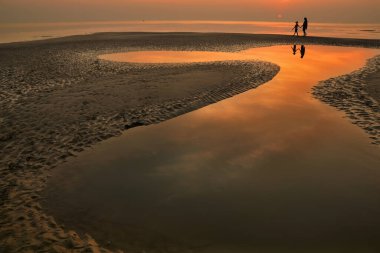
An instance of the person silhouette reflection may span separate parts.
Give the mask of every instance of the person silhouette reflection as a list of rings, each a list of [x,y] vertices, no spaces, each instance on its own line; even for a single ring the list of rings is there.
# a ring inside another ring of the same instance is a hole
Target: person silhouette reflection
[[[298,50],[296,45],[295,44],[291,47],[292,49],[293,55],[296,55],[297,50]]]
[[[296,55],[298,50],[299,52],[300,50],[301,58],[304,58],[306,52],[306,48],[305,45],[301,45],[300,48],[297,48],[297,46],[295,43],[292,47],[291,45],[292,53],[294,55]]]
[[[304,58],[304,56],[306,52],[306,47],[303,45],[301,45],[300,54],[301,52],[301,58]]]

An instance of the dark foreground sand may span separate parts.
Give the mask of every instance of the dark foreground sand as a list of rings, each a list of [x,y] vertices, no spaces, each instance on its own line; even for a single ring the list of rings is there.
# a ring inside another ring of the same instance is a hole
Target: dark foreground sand
[[[77,36],[41,41],[4,44],[0,45],[0,177],[0,252],[92,252],[105,251],[88,235],[79,237],[74,231],[68,231],[41,210],[39,193],[44,187],[50,171],[68,157],[100,141],[120,134],[123,130],[136,126],[157,123],[256,87],[272,79],[280,68],[272,63],[253,61],[243,62],[239,61],[184,64],[145,65],[107,62],[96,58],[100,54],[141,50],[185,50],[236,51],[252,47],[296,43],[369,47],[380,48],[380,40],[317,38],[295,38],[290,36],[268,35],[172,33],[168,34],[154,33],[104,33],[85,36]],[[374,58],[359,74],[328,80],[316,89],[316,96],[337,107],[356,114],[350,106],[354,105],[372,113],[363,114],[367,122],[376,122],[369,132],[378,139],[378,88],[379,68],[379,58]],[[332,99],[329,94],[341,89],[342,84],[347,94],[359,94],[366,99],[358,99],[366,102],[357,104],[357,100],[347,100],[343,106],[340,97]],[[362,89],[348,87],[353,84],[364,84]],[[330,80],[344,80],[339,82]]]

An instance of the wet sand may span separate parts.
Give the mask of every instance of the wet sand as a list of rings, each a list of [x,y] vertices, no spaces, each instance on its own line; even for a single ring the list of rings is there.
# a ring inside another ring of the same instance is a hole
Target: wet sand
[[[310,90],[318,81],[351,72],[363,66],[366,60],[380,52],[372,49],[319,46],[313,45],[307,47],[307,57],[302,59],[290,53],[287,45],[250,49],[232,54],[209,52],[138,52],[123,55],[126,61],[179,62],[185,53],[188,61],[213,60],[217,58],[221,60],[258,58],[279,65],[281,70],[272,80],[257,88],[159,124],[131,129],[120,136],[103,142],[69,160],[55,169],[44,192],[43,208],[59,222],[81,233],[88,231],[102,245],[109,244],[110,248],[139,253],[170,252],[226,252],[236,253],[259,252],[336,252],[367,252],[376,247],[380,223],[378,195],[379,191],[380,159],[378,147],[369,144],[368,136],[359,128],[343,118],[344,114],[312,97]],[[350,65],[345,63],[355,58]]]
[[[344,111],[351,122],[359,126],[365,131],[366,131],[372,140],[372,144],[379,145],[380,143],[380,56],[376,56],[376,57],[369,59],[364,67],[351,73],[341,76],[332,78],[321,82],[313,88],[313,95],[324,102],[333,106],[340,110]]]
[[[157,123],[218,101],[255,87],[272,79],[280,69],[275,64],[256,61],[240,62],[216,62],[212,63],[151,65],[116,63],[99,60],[97,56],[102,54],[144,50],[198,50],[234,52],[248,48],[281,44],[314,44],[369,47],[380,48],[380,40],[317,38],[296,38],[289,36],[271,35],[218,34],[175,33],[171,34],[151,33],[103,33],[93,35],[69,37],[42,41],[0,44],[0,147],[1,151],[0,164],[0,252],[31,252],[36,251],[59,252],[78,252],[96,250],[100,248],[90,236],[78,237],[74,231],[68,231],[41,210],[39,193],[45,186],[51,170],[67,158],[101,141],[120,134],[123,130],[136,126]],[[183,81],[190,76],[192,81]]]

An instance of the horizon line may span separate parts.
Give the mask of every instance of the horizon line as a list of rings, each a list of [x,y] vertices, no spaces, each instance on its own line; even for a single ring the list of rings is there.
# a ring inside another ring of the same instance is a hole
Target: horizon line
[[[150,20],[148,19],[140,19],[138,20],[86,20],[80,21],[76,20],[70,21],[51,21],[41,22],[21,21],[5,22],[3,21],[0,25],[1,28],[2,26],[27,24],[32,25],[61,24],[97,24],[97,23],[101,24],[134,23],[174,23],[172,22],[181,23],[201,23],[218,24],[222,23],[229,24],[241,24],[264,23],[292,23],[297,20],[276,20],[278,21],[270,20],[267,21],[263,20],[207,20],[185,19],[161,19],[163,20],[155,19]],[[348,24],[369,25],[380,25],[380,23],[356,22],[322,22],[318,21],[314,22],[311,20],[312,23],[317,24],[333,24],[344,25]]]

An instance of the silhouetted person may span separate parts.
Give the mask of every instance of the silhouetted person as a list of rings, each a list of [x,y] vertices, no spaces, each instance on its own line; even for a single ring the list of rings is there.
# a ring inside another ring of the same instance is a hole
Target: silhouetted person
[[[296,55],[297,50],[298,50],[296,45],[294,45],[290,48],[292,48],[293,55]]]
[[[298,21],[296,21],[295,25],[292,30],[294,30],[294,32],[293,36],[297,35],[298,36],[299,36],[298,31],[298,30],[300,27],[298,23]]]
[[[304,45],[301,45],[300,54],[301,52],[301,58],[304,58],[305,52],[306,54],[306,49]]]
[[[308,29],[308,20],[305,16],[303,24],[301,27],[302,27],[304,36],[308,35],[307,34],[306,30]]]

